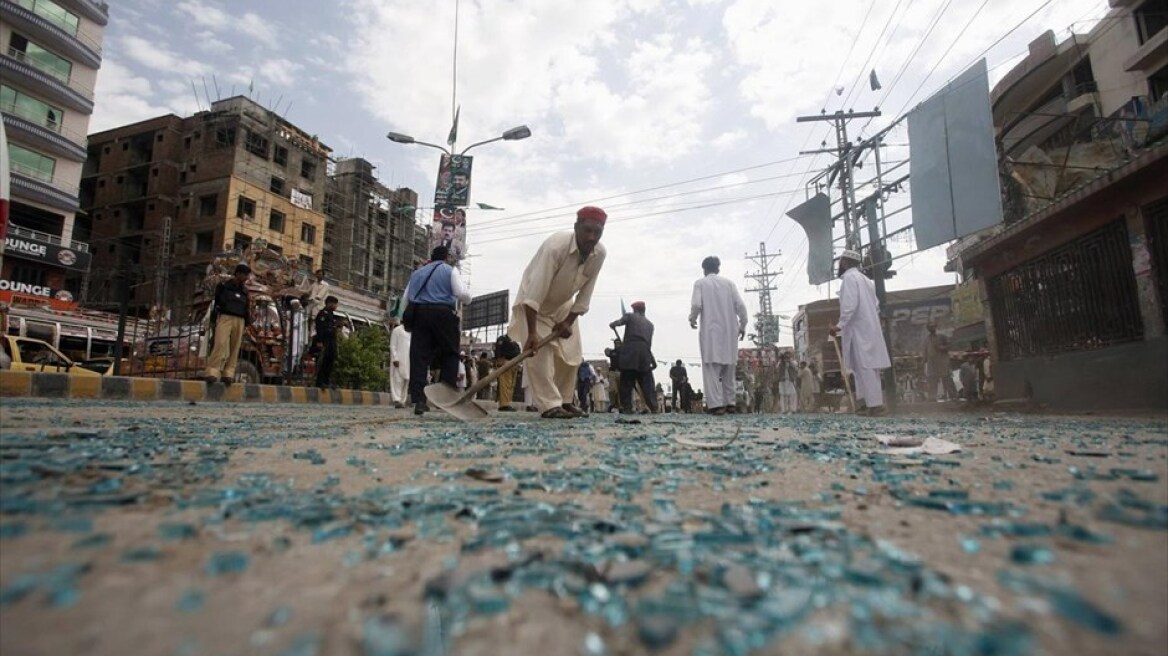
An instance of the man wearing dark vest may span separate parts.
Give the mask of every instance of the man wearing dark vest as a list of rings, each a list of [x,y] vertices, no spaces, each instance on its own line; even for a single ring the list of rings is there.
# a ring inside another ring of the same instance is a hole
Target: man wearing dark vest
[[[244,285],[251,275],[251,269],[245,264],[238,264],[235,268],[232,278],[218,284],[215,290],[211,315],[214,326],[214,342],[212,350],[207,360],[204,379],[208,383],[221,382],[229,386],[233,380],[245,328],[250,322],[250,317],[248,292]]]
[[[411,330],[409,395],[416,415],[422,415],[427,408],[424,390],[432,362],[440,369],[440,381],[453,387],[457,386],[460,346],[460,321],[456,311],[458,302],[469,303],[472,298],[453,265],[453,257],[447,247],[439,246],[432,250],[430,261],[411,275],[405,295],[409,303],[416,306],[414,323]]]

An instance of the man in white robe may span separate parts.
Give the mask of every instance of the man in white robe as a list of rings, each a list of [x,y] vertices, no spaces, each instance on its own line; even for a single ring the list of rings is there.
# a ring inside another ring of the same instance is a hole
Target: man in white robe
[[[735,373],[738,355],[738,341],[744,338],[748,319],[745,303],[733,282],[719,275],[720,259],[712,256],[704,259],[702,263],[704,277],[695,282],[692,295],[689,321],[692,328],[699,329],[698,320],[700,316],[699,342],[702,361],[703,381],[707,410],[713,414],[722,415],[735,409]]]
[[[401,324],[397,323],[393,328],[390,335],[390,350],[391,370],[390,375],[391,395],[395,408],[404,408],[407,400],[408,386],[410,374],[410,360],[409,356],[411,335]]]
[[[840,315],[837,325],[831,327],[829,331],[833,338],[838,333],[842,333],[842,353],[845,367],[855,375],[857,403],[867,408],[867,414],[877,416],[885,414],[880,371],[892,366],[882,332],[874,284],[860,270],[860,255],[854,251],[846,250],[841,255],[839,263],[839,273],[841,284],[839,295]]]
[[[530,385],[535,406],[544,418],[571,418],[582,416],[583,412],[572,403],[576,385],[576,372],[583,359],[581,338],[574,325],[577,318],[588,311],[591,297],[607,252],[600,241],[607,216],[600,208],[588,206],[579,209],[573,232],[557,233],[546,239],[524,271],[514,306],[508,334],[526,350],[533,350],[539,341],[554,333],[560,337],[537,351],[527,363],[524,378]]]

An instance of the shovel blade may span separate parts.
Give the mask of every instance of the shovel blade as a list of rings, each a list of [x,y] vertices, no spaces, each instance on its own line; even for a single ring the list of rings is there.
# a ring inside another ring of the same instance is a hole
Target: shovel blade
[[[442,382],[429,385],[424,388],[425,395],[429,402],[457,418],[464,421],[472,421],[488,417],[489,413],[475,402],[473,398],[462,399],[464,394],[454,387]]]

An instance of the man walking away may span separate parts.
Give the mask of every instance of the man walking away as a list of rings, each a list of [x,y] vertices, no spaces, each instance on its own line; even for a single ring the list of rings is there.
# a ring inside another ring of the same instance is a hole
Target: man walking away
[[[651,351],[654,326],[646,316],[646,306],[644,302],[639,301],[632,304],[632,312],[609,324],[614,329],[619,326],[625,326],[624,335],[619,359],[620,371],[620,395],[622,412],[626,413],[631,412],[634,388],[639,385],[643,398],[651,413],[657,414],[657,398],[652,370],[657,366]]]
[[[799,408],[804,412],[814,412],[817,408],[817,395],[820,391],[817,377],[805,361],[799,364]]]
[[[460,322],[456,312],[458,302],[470,303],[471,295],[462,282],[458,272],[452,265],[453,259],[447,247],[439,246],[433,249],[430,262],[413,273],[407,285],[407,297],[410,303],[416,305],[410,348],[410,371],[409,394],[416,415],[421,415],[428,409],[424,392],[431,363],[436,363],[440,371],[440,381],[455,388],[458,381],[459,363]]]
[[[778,368],[778,386],[781,414],[792,414],[798,409],[796,383],[798,379],[798,374],[795,367],[791,362],[789,353],[783,352],[780,357]]]
[[[703,277],[694,283],[689,320],[691,328],[698,329],[700,320],[699,341],[702,360],[704,393],[708,411],[717,415],[725,414],[735,406],[735,374],[738,352],[738,341],[744,338],[748,317],[745,304],[733,282],[719,275],[721,261],[716,257],[710,256],[702,261]]]
[[[855,375],[857,402],[866,406],[868,415],[875,416],[886,414],[879,371],[890,367],[891,363],[880,325],[879,312],[874,285],[860,270],[861,255],[851,250],[844,250],[839,261],[839,274],[841,285],[839,294],[840,316],[837,325],[831,326],[829,332],[833,339],[837,333],[842,333],[844,365]]]
[[[332,373],[337,353],[338,319],[335,314],[339,302],[336,297],[330,295],[325,300],[325,307],[316,315],[314,323],[315,336],[314,340],[320,354],[317,365],[317,371],[314,385],[322,390],[330,386]]]
[[[671,383],[671,401],[673,412],[679,412],[682,391],[684,383],[688,381],[688,372],[681,359],[678,359],[672,367],[669,372]]]
[[[407,392],[410,376],[410,349],[411,335],[401,323],[396,323],[391,332],[390,338],[391,380],[391,395],[395,408],[404,408],[407,400]]]
[[[499,411],[510,412],[516,411],[512,404],[516,379],[519,369],[513,368],[497,377],[498,388],[497,401]],[[500,367],[507,362],[519,356],[521,352],[520,346],[506,334],[502,334],[496,341],[494,347],[495,366]]]
[[[577,377],[577,397],[580,409],[585,412],[592,412],[591,388],[595,375],[591,366],[586,360],[579,366]]]
[[[573,231],[554,234],[545,240],[524,271],[516,298],[508,333],[527,350],[537,352],[526,362],[525,379],[529,379],[534,402],[542,417],[559,419],[579,417],[584,413],[571,403],[575,390],[577,366],[583,361],[582,344],[575,320],[588,311],[594,288],[607,252],[600,242],[607,216],[601,208],[587,206],[579,209]],[[558,338],[536,351],[536,345],[550,334]]]
[[[938,381],[943,384],[945,394],[949,400],[956,400],[958,395],[951,375],[950,360],[950,344],[947,336],[937,333],[937,325],[931,321],[927,326],[927,334],[924,346],[924,357],[926,365],[926,400],[941,400],[937,391]]]
[[[231,279],[220,283],[216,286],[211,315],[215,326],[213,349],[207,361],[204,380],[208,383],[221,382],[226,385],[230,385],[234,378],[244,331],[250,321],[248,290],[244,287],[251,274],[251,269],[245,264],[238,264]]]

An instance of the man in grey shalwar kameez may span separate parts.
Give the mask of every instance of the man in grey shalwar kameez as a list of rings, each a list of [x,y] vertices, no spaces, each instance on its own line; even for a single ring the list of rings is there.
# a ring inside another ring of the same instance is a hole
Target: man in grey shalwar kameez
[[[640,385],[642,395],[650,411],[654,414],[658,413],[657,398],[652,370],[657,366],[651,351],[654,326],[645,314],[646,308],[645,303],[639,301],[632,304],[632,312],[611,323],[610,328],[626,326],[619,356],[620,382],[619,392],[622,413],[632,413],[634,387]]]

